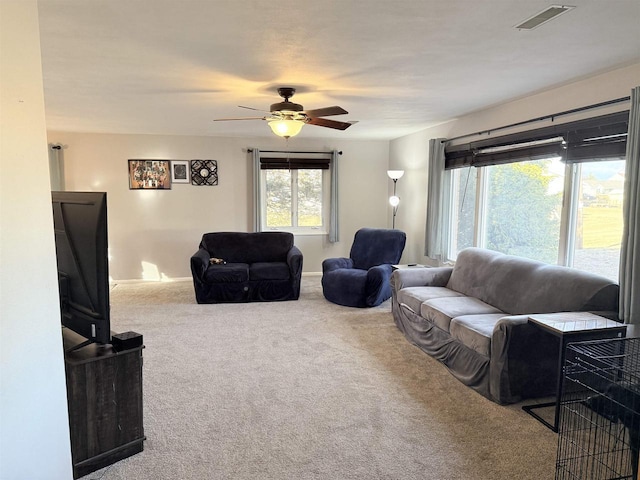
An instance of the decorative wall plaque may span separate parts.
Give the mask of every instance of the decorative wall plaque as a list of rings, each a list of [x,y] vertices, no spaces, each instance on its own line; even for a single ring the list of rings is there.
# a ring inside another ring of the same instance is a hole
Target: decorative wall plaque
[[[185,161],[171,160],[171,175],[172,183],[190,183],[189,172],[190,174],[189,162]]]
[[[218,179],[217,160],[191,160],[191,183],[194,185],[198,185],[213,186],[218,185]]]

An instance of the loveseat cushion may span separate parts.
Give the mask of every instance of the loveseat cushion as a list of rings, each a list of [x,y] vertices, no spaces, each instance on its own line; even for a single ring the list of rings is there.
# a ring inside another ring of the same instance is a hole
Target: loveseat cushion
[[[290,276],[290,271],[286,262],[257,262],[249,265],[249,280],[287,280]]]
[[[459,316],[468,315],[502,313],[500,310],[476,298],[472,297],[461,296],[459,297],[445,297],[432,299],[422,303],[420,310],[421,316],[433,323],[444,331],[449,331],[451,319]]]
[[[406,287],[397,292],[397,300],[399,304],[403,304],[409,307],[413,312],[418,313],[423,302],[436,298],[460,296],[464,296],[462,294],[444,287],[427,287],[422,286],[418,287]]]
[[[491,340],[494,328],[498,321],[505,316],[503,313],[492,313],[494,314],[465,315],[453,318],[450,324],[450,335],[454,338],[458,340],[464,345],[482,355],[489,357],[491,353]]]
[[[229,283],[246,282],[249,278],[249,265],[245,263],[228,263],[226,264],[218,264],[210,265],[205,272],[204,277],[204,281],[211,284],[214,283]]]
[[[199,247],[208,251],[210,256],[222,259],[228,263],[237,263],[244,262],[250,264],[256,262],[286,261],[287,255],[294,244],[294,236],[289,232],[254,232],[250,233],[238,232],[214,232],[204,234]]]

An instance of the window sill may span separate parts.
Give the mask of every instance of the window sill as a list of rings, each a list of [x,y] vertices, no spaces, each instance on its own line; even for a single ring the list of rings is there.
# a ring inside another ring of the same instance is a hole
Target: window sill
[[[274,228],[270,229],[265,229],[261,231],[266,232],[287,232],[291,233],[296,236],[317,236],[328,235],[327,231],[320,229],[317,230],[313,229],[280,228]]]

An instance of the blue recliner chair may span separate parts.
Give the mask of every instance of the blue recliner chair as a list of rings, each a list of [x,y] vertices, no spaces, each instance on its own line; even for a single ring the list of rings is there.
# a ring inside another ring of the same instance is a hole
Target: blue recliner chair
[[[355,307],[374,307],[391,297],[390,277],[392,272],[391,265],[399,262],[406,244],[406,236],[403,231],[392,229],[384,229],[362,228],[356,232],[350,253],[350,258],[330,258],[323,261],[323,275],[322,280],[323,294],[327,300],[340,305]]]

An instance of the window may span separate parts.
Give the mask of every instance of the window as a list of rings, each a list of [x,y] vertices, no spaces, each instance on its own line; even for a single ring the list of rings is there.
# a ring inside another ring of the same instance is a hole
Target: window
[[[476,195],[477,169],[473,168],[455,169],[452,176],[452,191],[453,193],[451,213],[451,227],[449,253],[448,252],[449,259],[455,259],[458,252],[465,248],[474,246],[474,232],[476,205]]]
[[[522,256],[550,263],[556,263],[558,259],[564,183],[564,165],[557,156],[550,158],[476,168],[471,167],[455,170],[452,179],[454,197],[450,228],[451,238],[450,258],[454,260],[460,250],[473,245],[515,255]]]
[[[575,220],[572,224],[569,246],[569,260],[568,264],[583,270],[595,272],[617,281],[618,277],[622,232],[623,228],[622,201],[625,173],[625,160],[608,161],[581,163],[575,165],[576,188],[578,201],[573,204]]]
[[[323,207],[326,203],[325,170],[319,169],[306,169],[302,170],[262,170],[265,197],[263,202],[264,208],[263,224],[268,229],[282,229],[286,230],[299,229],[307,229],[323,231],[326,223]]]
[[[301,234],[328,233],[328,218],[330,186],[329,159],[307,159],[260,158],[261,171],[260,175],[261,214],[262,230],[283,230]]]
[[[487,248],[509,254],[521,256],[549,263],[556,263],[558,259],[561,211],[562,207],[564,179],[564,166],[558,157],[549,159],[537,160],[491,166],[483,168],[483,179],[486,183],[486,191],[483,196],[483,222],[481,232],[480,243]]]
[[[509,145],[505,139],[495,139],[497,147],[487,147],[486,141],[479,145],[470,145],[447,152],[447,166],[451,171],[452,205],[449,223],[449,260],[455,260],[459,251],[470,246],[487,248],[510,254],[582,269],[618,281],[619,260],[623,225],[622,208],[625,162],[623,157],[626,138],[625,112],[565,125],[567,131],[560,137],[553,137],[561,126],[544,129],[545,138],[532,132],[517,135],[516,143]]]

